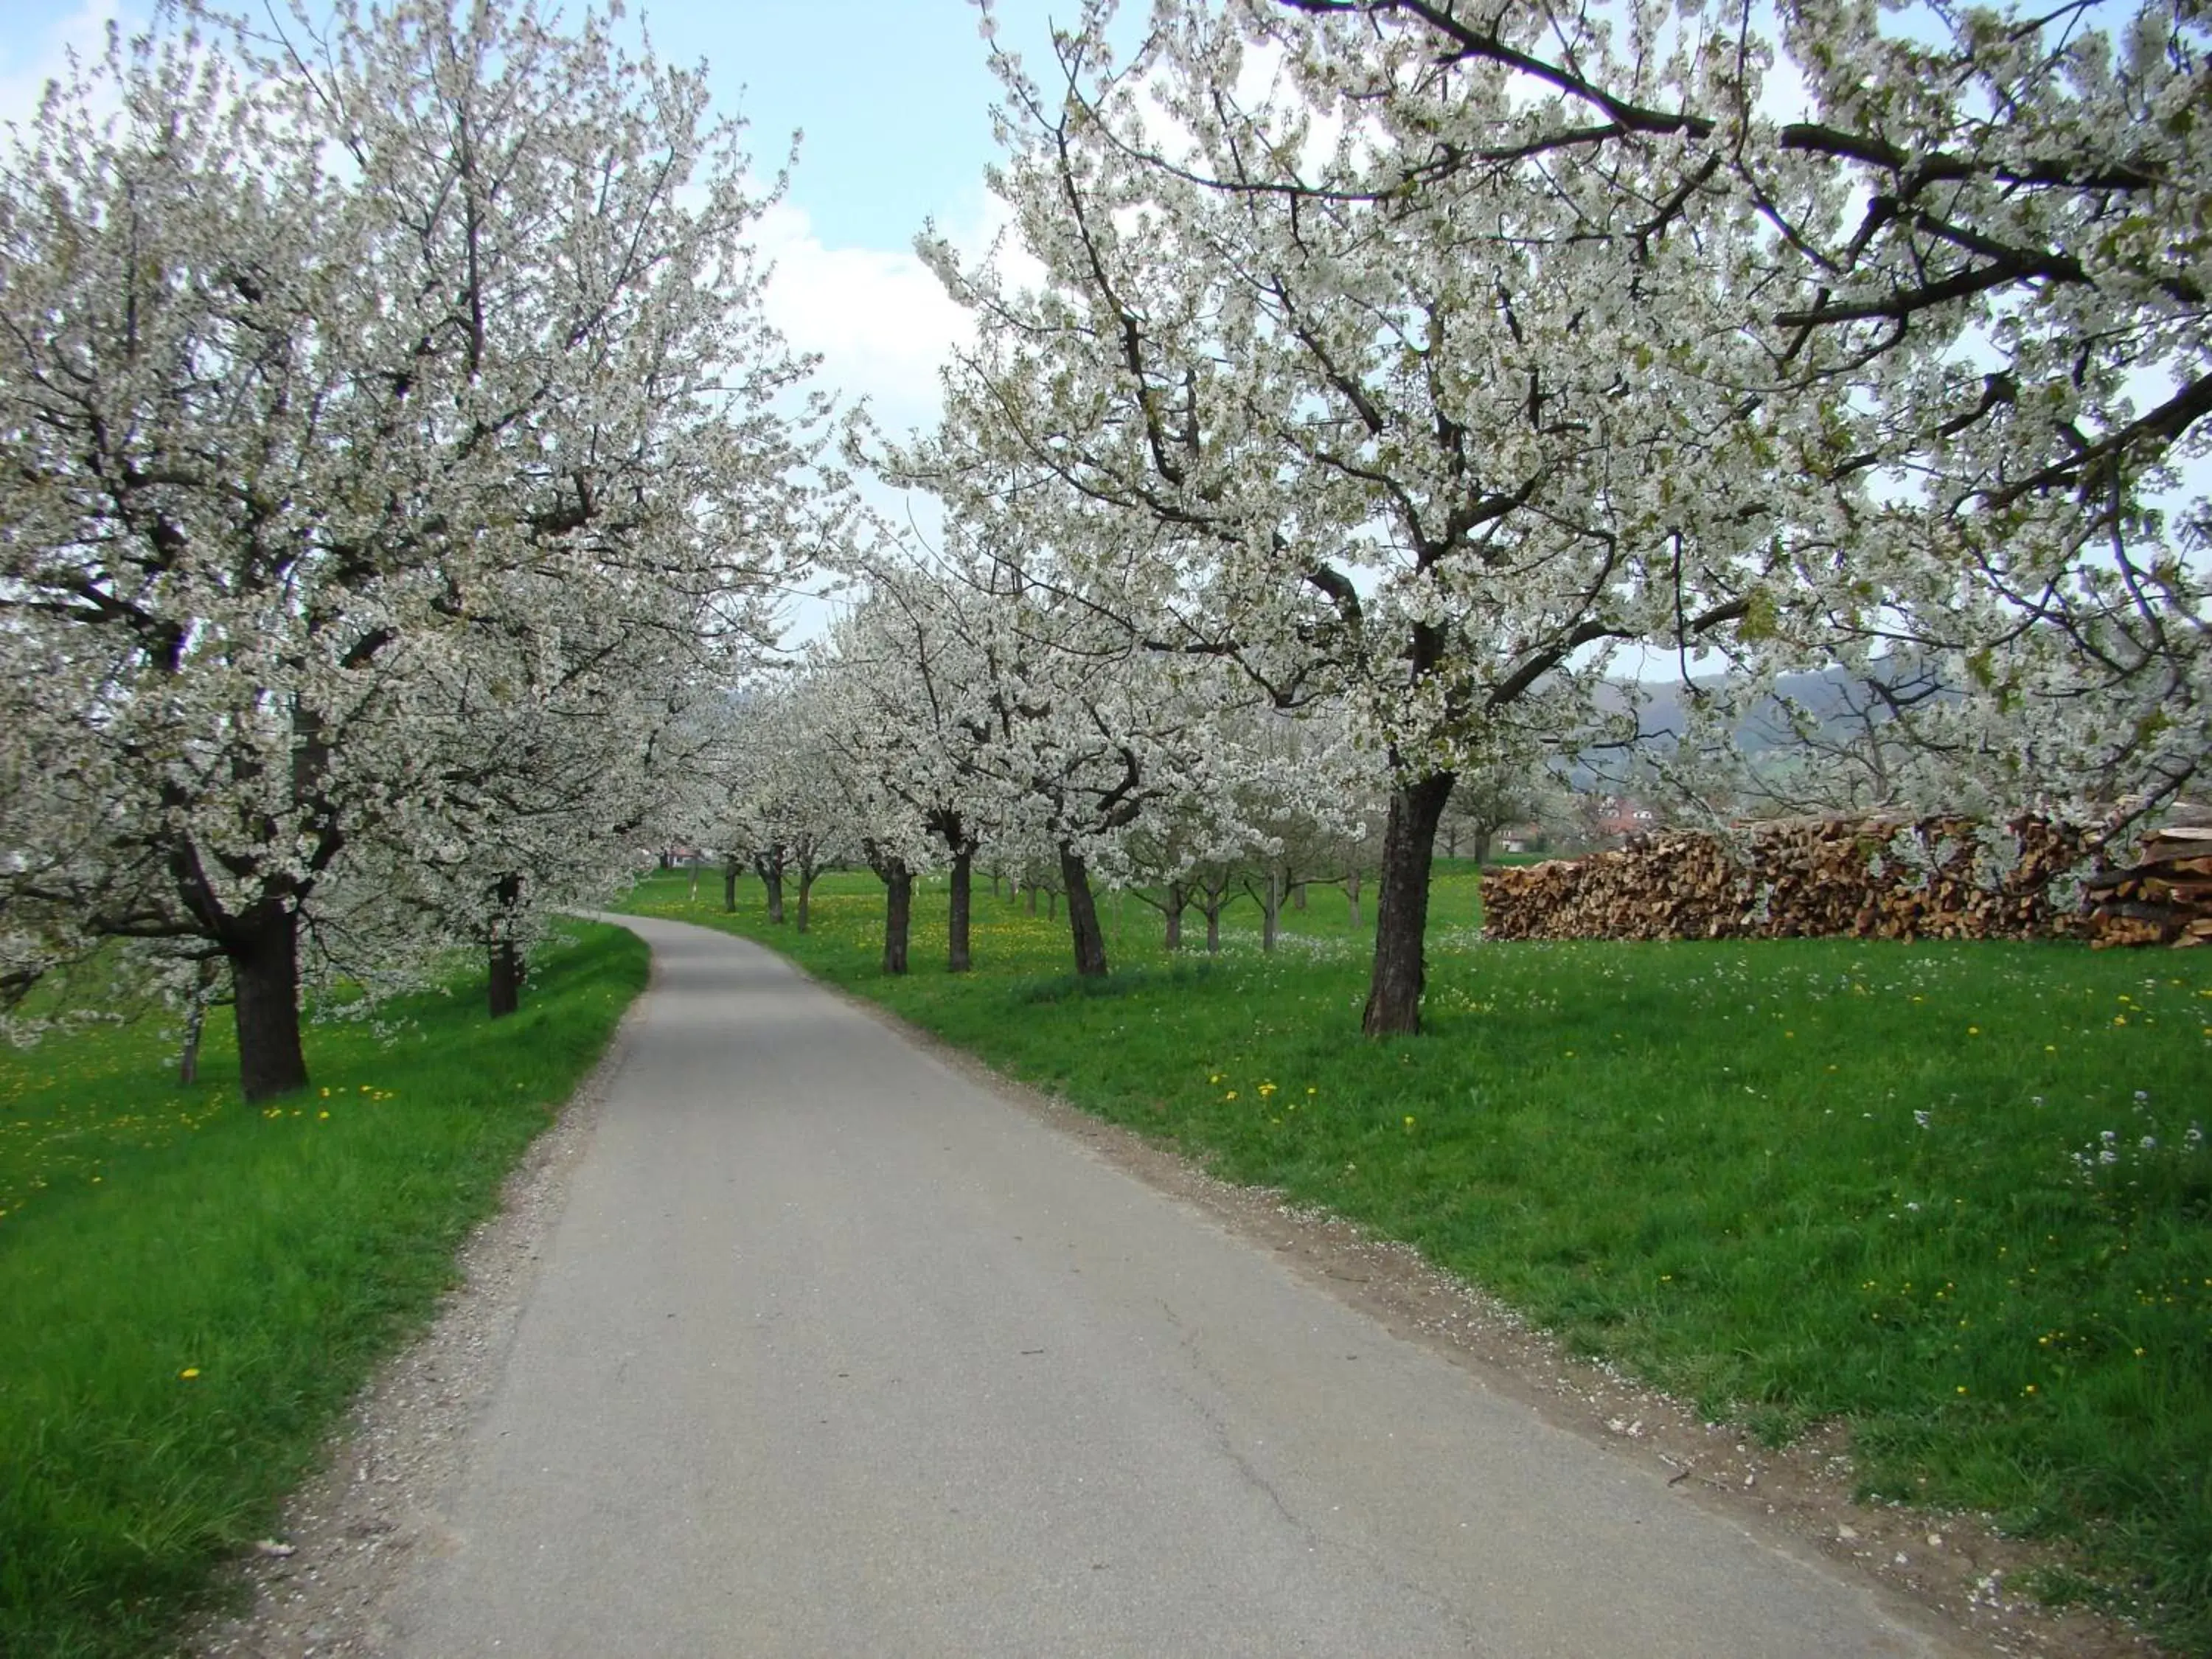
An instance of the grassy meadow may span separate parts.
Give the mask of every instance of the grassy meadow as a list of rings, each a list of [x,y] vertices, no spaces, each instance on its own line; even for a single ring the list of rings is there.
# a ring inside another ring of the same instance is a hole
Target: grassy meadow
[[[868,996],[1012,1074],[1201,1155],[1225,1178],[1270,1186],[1370,1224],[1508,1299],[1567,1341],[1778,1443],[1819,1420],[1846,1423],[1866,1496],[1988,1512],[2008,1531],[2070,1541],[2091,1576],[2051,1575],[2045,1595],[2092,1596],[2146,1616],[2181,1650],[2212,1654],[2212,952],[2093,952],[2076,945],[1825,940],[1662,944],[1484,944],[1478,939],[1474,875],[1442,872],[1431,911],[1425,1034],[1377,1045],[1358,1037],[1367,940],[1335,892],[1316,890],[1273,957],[1257,951],[1257,908],[1240,906],[1222,957],[1162,951],[1158,914],[1133,899],[1101,899],[1114,975],[1101,987],[1074,981],[1064,923],[977,891],[973,975],[945,973],[942,883],[917,894],[914,974],[895,981],[879,973],[882,888],[865,873],[823,879],[807,937],[769,926],[756,880],[723,916],[719,878],[663,875],[640,885],[632,907],[767,939],[821,978]]]
[[[452,1279],[454,1252],[470,1226],[492,1208],[502,1178],[597,1057],[647,975],[645,947],[622,930],[579,924],[535,965],[520,1014],[494,1025],[485,1016],[481,977],[458,977],[452,990],[384,1005],[373,1022],[339,1020],[308,1028],[309,1091],[254,1109],[240,1103],[227,1009],[210,1018],[198,1086],[174,1083],[175,1033],[156,1015],[0,1052],[0,1653],[58,1659],[163,1652],[183,1617],[210,1595],[216,1565],[274,1527],[280,1499],[311,1467],[325,1437],[377,1360],[421,1325]]]

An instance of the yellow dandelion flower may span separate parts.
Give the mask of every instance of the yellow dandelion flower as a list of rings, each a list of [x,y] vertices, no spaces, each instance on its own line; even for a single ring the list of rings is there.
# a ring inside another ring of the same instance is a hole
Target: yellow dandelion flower
[[[193,1380],[198,1378],[201,1374],[198,1367],[186,1367],[180,1370],[179,1376],[181,1380]]]

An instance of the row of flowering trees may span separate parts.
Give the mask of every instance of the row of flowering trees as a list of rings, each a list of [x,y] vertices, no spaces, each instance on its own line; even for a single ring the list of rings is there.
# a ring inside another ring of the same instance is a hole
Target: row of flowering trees
[[[603,890],[689,775],[704,693],[758,653],[772,583],[806,544],[817,490],[797,365],[763,321],[749,230],[764,207],[729,124],[710,117],[701,78],[625,52],[597,12],[558,27],[531,2],[341,3],[250,26],[179,5],[57,85],[0,156],[0,991],[12,1007],[59,963],[138,951],[204,995],[227,967],[249,1099],[304,1084],[300,1018],[302,975],[377,975],[462,939],[489,947],[494,1012],[512,1006],[524,949],[550,907]]]
[[[1087,963],[1079,877],[1100,836],[1129,830],[1226,752],[1165,708],[1326,710],[1384,770],[1389,791],[1368,1032],[1417,1030],[1430,854],[1456,779],[1584,753],[1633,730],[1624,667],[1674,661],[1703,730],[1725,731],[1787,671],[1840,670],[1879,708],[1892,794],[1978,790],[2008,802],[2149,811],[2197,778],[2212,738],[2202,456],[2212,401],[2204,22],[2179,0],[2002,12],[1802,0],[1441,4],[1427,0],[1158,0],[1133,52],[1118,58],[1106,0],[1092,0],[1042,72],[1000,55],[1004,240],[975,261],[932,236],[921,247],[974,322],[935,431],[876,455],[891,477],[942,499],[963,592],[987,597],[947,718],[1004,798],[1017,781],[1065,862],[1079,964]]]
[[[1686,727],[1658,763],[1692,788],[1735,763],[1724,738],[1794,672],[1844,677],[1863,740],[1819,730],[1861,797],[2152,811],[2197,781],[2212,742],[2203,457],[2212,404],[2203,21],[2181,0],[2078,0],[2036,14],[1808,1],[1158,0],[1126,58],[1108,0],[1089,0],[1043,72],[1000,55],[1005,239],[974,261],[933,235],[921,247],[972,320],[933,432],[853,452],[944,509],[929,556],[824,529],[825,483],[796,365],[763,321],[748,231],[765,204],[696,77],[623,52],[599,15],[556,28],[527,0],[404,0],[251,26],[175,1],[155,32],[58,88],[0,164],[0,983],[17,1000],[54,965],[123,941],[190,971],[228,965],[249,1095],[297,1086],[301,972],[378,967],[459,936],[489,945],[501,1002],[543,907],[586,891],[678,813],[797,900],[833,858],[863,857],[884,876],[896,967],[917,870],[951,870],[956,967],[979,855],[1063,893],[1079,972],[1105,971],[1100,880],[1205,912],[1249,866],[1267,915],[1302,874],[1291,850],[1382,830],[1370,1034],[1418,1029],[1431,852],[1460,780],[1533,777],[1637,736],[1635,674],[1674,663]],[[760,680],[769,592],[817,544],[836,548],[862,596],[804,672]]]
[[[1377,795],[1381,775],[1340,719],[1276,716],[1235,694],[1224,664],[1164,657],[1130,635],[1113,614],[1026,580],[1015,561],[981,557],[924,562],[889,556],[864,561],[869,588],[799,672],[732,700],[703,757],[693,838],[724,851],[726,882],[749,867],[764,880],[771,916],[805,927],[811,883],[831,863],[866,863],[886,884],[886,970],[904,971],[914,878],[931,868],[949,872],[949,966],[968,969],[973,885],[979,868],[1064,902],[1077,972],[1103,975],[1108,966],[1097,894],[1103,884],[1159,906],[1172,944],[1188,912],[1206,921],[1208,946],[1218,948],[1221,913],[1239,892],[1259,901],[1270,946],[1282,904],[1310,881],[1351,884],[1370,859],[1363,808]]]

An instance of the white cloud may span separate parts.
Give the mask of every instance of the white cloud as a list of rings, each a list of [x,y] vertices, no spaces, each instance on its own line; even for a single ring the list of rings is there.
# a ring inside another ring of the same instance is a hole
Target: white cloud
[[[757,240],[760,253],[776,265],[765,300],[766,313],[795,349],[822,354],[818,380],[849,403],[866,395],[878,427],[892,437],[935,424],[941,409],[939,374],[954,348],[973,339],[972,320],[911,249],[824,246],[805,209],[786,201],[763,215]],[[1004,202],[978,188],[957,221],[939,226],[963,264],[977,264],[995,252],[1001,278],[1014,287],[1033,285],[1043,278],[1043,266],[1013,239],[1000,240],[1012,216]]]
[[[826,246],[804,210],[786,203],[773,208],[762,222],[758,247],[776,268],[764,301],[768,315],[796,349],[822,354],[819,379],[848,402],[866,396],[879,425],[892,434],[934,422],[939,408],[938,372],[955,344],[970,337],[969,319],[911,250]]]

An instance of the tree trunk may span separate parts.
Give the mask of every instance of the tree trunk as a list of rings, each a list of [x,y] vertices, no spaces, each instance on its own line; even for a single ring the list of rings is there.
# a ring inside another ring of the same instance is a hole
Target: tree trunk
[[[809,931],[811,889],[815,878],[812,873],[802,868],[799,873],[794,930],[802,935]]]
[[[1036,887],[1032,885],[1027,890],[1027,913],[1033,917],[1037,914],[1037,898]]]
[[[1306,913],[1309,907],[1307,884],[1302,881],[1292,887],[1290,896],[1292,908],[1301,914]]]
[[[235,1023],[243,1097],[249,1104],[306,1087],[308,1082],[301,1036],[296,915],[280,901],[270,900],[255,908],[222,942],[233,976]]]
[[[1414,1034],[1419,1030],[1419,1006],[1425,985],[1425,936],[1431,863],[1437,823],[1455,781],[1453,774],[1441,773],[1393,791],[1386,830],[1378,898],[1376,938],[1370,991],[1363,1020],[1363,1032],[1371,1037]]]
[[[1206,922],[1206,950],[1209,956],[1218,955],[1221,943],[1219,922],[1222,907],[1220,902],[1217,899],[1203,907]]]
[[[1488,862],[1492,836],[1492,830],[1485,830],[1476,833],[1473,856],[1479,868]]]
[[[495,1019],[514,1013],[519,1006],[519,995],[523,979],[521,957],[511,938],[494,939],[489,947],[488,1003],[489,1017]],[[494,925],[497,927],[509,924],[523,889],[522,875],[511,872],[493,884],[491,893],[505,920]],[[695,862],[691,874],[695,893],[698,869]]]
[[[185,1027],[179,1060],[178,1076],[179,1086],[191,1087],[197,1084],[198,1059],[207,1005],[203,998],[196,996],[186,1009]]]
[[[1355,866],[1348,872],[1345,884],[1345,890],[1347,899],[1349,926],[1356,929],[1364,924],[1360,906],[1362,878],[1360,870]]]
[[[768,918],[773,925],[782,926],[786,920],[781,870],[779,866],[767,866],[761,870],[766,892]]]
[[[1164,948],[1170,951],[1180,950],[1182,944],[1182,913],[1187,902],[1186,896],[1179,884],[1170,883],[1166,890],[1164,908],[1165,919]]]
[[[893,860],[884,875],[887,890],[885,931],[882,969],[887,975],[903,975],[908,971],[908,954],[914,874],[902,861]]]
[[[489,1012],[494,1019],[517,1012],[522,977],[520,953],[512,941],[495,942],[489,948]]]
[[[1068,917],[1078,975],[1087,978],[1103,977],[1109,971],[1105,943],[1098,921],[1083,859],[1065,847],[1060,851],[1060,866],[1068,896]]]
[[[723,909],[726,914],[733,913],[736,908],[736,891],[740,872],[737,862],[732,860],[726,861],[723,872]]]
[[[1060,895],[1058,890],[1048,889],[1046,892],[1047,902],[1047,920],[1055,921],[1058,918],[1058,908]]]
[[[1268,871],[1263,901],[1263,951],[1272,953],[1276,948],[1281,907],[1282,886],[1280,872],[1272,866]]]
[[[970,971],[972,965],[970,945],[970,927],[972,904],[972,853],[955,851],[952,858],[950,882],[951,889],[948,936],[948,970],[955,974]],[[992,878],[995,897],[996,876]]]

